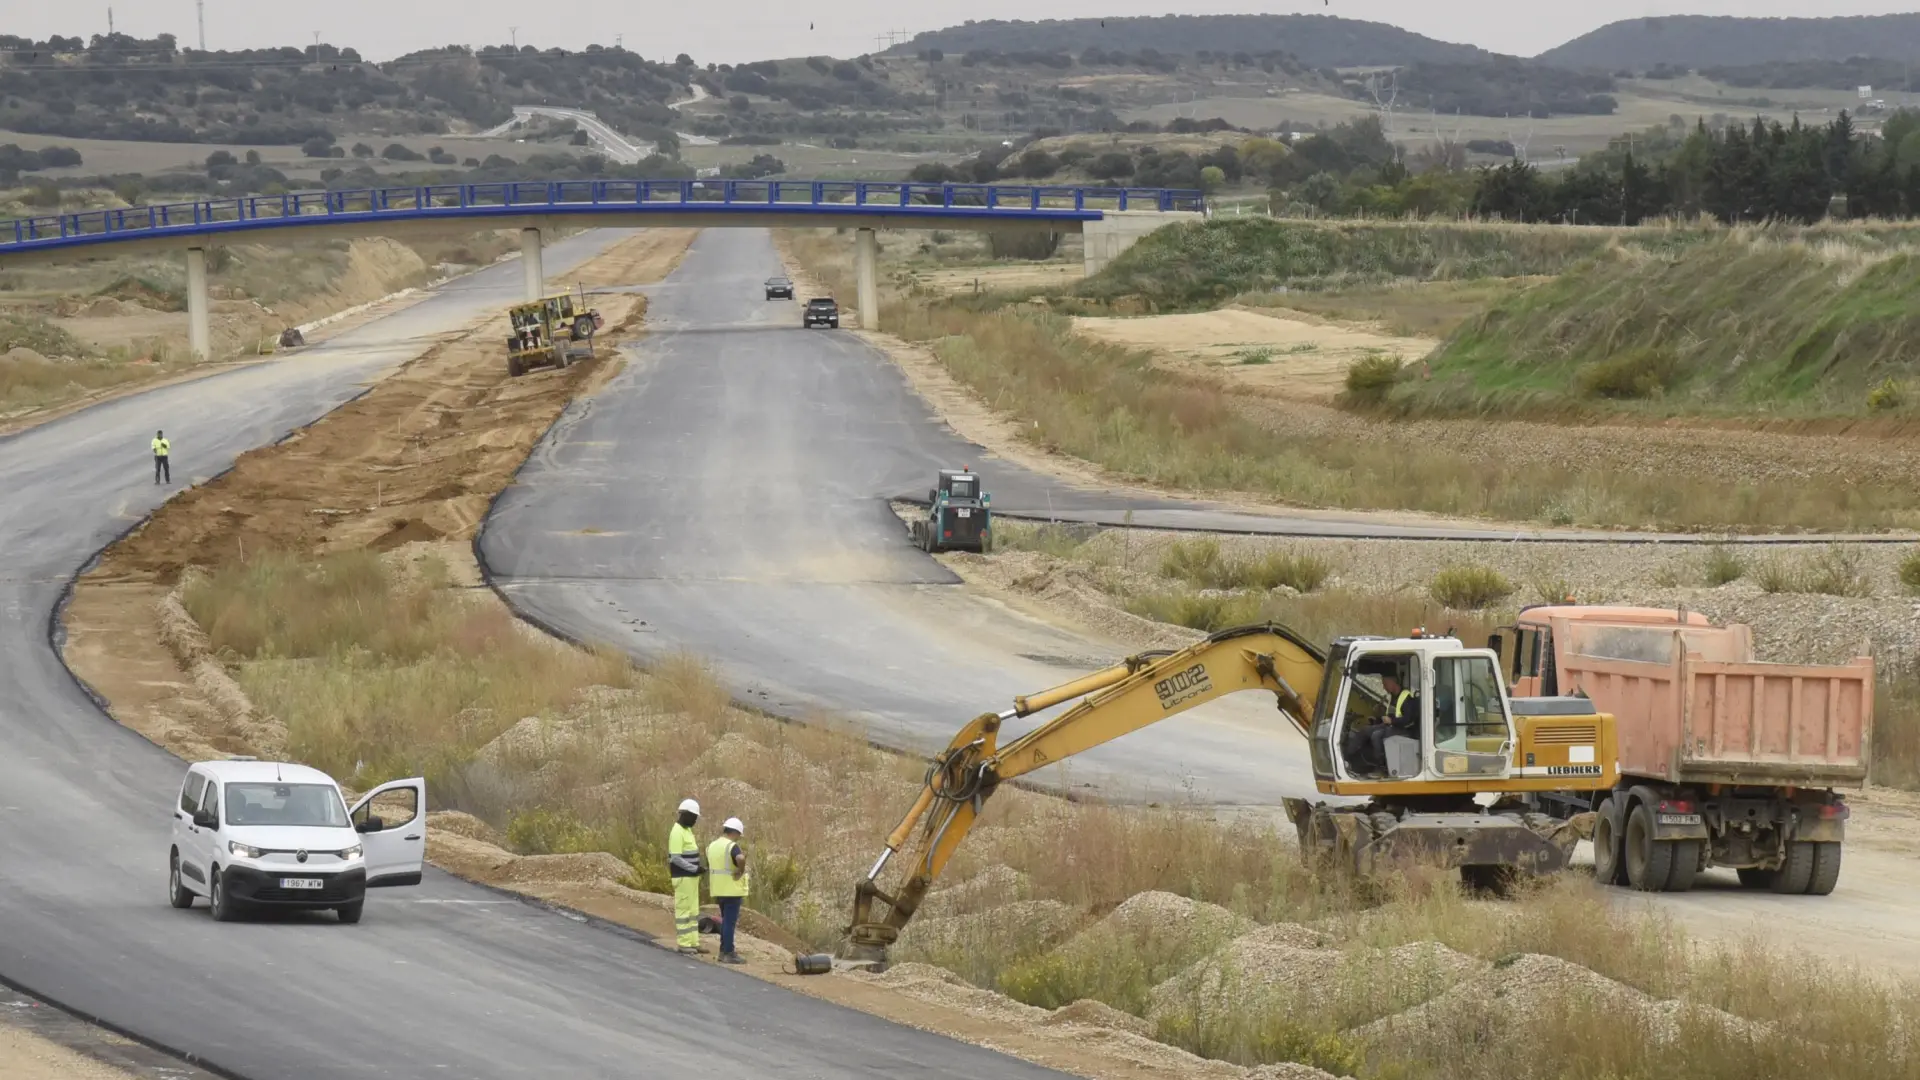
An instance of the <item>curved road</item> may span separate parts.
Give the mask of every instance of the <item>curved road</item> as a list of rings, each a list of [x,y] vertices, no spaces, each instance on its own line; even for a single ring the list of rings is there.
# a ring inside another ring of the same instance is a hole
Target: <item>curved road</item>
[[[381,892],[361,925],[342,927],[326,916],[223,925],[163,901],[168,834],[183,763],[105,717],[64,669],[47,638],[62,589],[84,560],[160,502],[165,492],[151,484],[144,446],[157,426],[170,431],[182,482],[222,471],[238,453],[280,437],[354,395],[368,379],[421,352],[437,337],[519,298],[520,268],[509,264],[453,283],[431,299],[287,359],[98,406],[0,442],[0,682],[0,981],[250,1080],[695,1076],[745,1080],[929,1077],[1059,1080],[1061,1074],[815,1000],[433,872],[419,888]],[[547,265],[558,272],[618,238],[601,232],[551,246]]]
[[[1383,532],[1364,518],[1261,518],[1170,500],[1138,501],[1074,487],[987,457],[932,417],[892,364],[851,335],[797,329],[793,305],[764,303],[758,283],[780,267],[764,233],[708,230],[652,298],[649,319],[654,331],[620,378],[568,411],[498,502],[481,535],[481,554],[496,583],[519,612],[568,637],[612,643],[648,660],[685,648],[712,661],[738,697],[785,715],[836,714],[860,721],[876,740],[917,752],[941,747],[964,720],[1116,658],[1124,648],[1065,631],[965,589],[938,563],[911,547],[887,499],[924,493],[937,468],[976,462],[998,510],[1049,513],[1068,520],[1115,520],[1131,509],[1136,523],[1265,531]],[[1232,697],[1086,754],[1050,777],[1056,786],[1098,785],[1106,794],[1261,807],[1312,790],[1304,744],[1261,694]],[[1908,913],[1920,876],[1912,860],[1855,843],[1838,891],[1827,901],[1746,894],[1725,871],[1706,875],[1696,893],[1649,901],[1701,930],[1791,932],[1804,944],[1906,965],[1920,964],[1920,930]],[[1435,525],[1400,534],[1510,537]]]

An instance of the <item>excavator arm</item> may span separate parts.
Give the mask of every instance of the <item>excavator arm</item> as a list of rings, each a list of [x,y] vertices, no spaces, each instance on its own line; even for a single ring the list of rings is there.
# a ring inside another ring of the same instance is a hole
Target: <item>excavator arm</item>
[[[855,960],[881,960],[972,828],[990,796],[1002,784],[1230,694],[1263,689],[1276,695],[1280,712],[1301,735],[1309,737],[1326,666],[1326,654],[1283,626],[1268,624],[1223,631],[1182,650],[1138,654],[1110,668],[1033,695],[1016,698],[1012,710],[981,715],[965,725],[934,760],[916,802],[887,840],[886,848],[857,889],[846,955]],[[1078,698],[1080,702],[1027,734],[1001,746],[997,740],[1005,722],[1039,712]],[[905,849],[913,861],[903,884],[893,895],[882,891],[877,881],[890,860]],[[875,912],[876,901],[887,904],[885,915]]]

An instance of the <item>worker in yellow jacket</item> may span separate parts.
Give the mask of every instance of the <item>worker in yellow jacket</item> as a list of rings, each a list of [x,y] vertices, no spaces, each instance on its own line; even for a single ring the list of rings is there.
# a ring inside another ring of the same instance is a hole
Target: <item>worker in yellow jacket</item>
[[[699,946],[698,928],[702,869],[700,848],[692,829],[700,814],[699,804],[689,797],[679,804],[676,823],[671,829],[668,844],[668,872],[673,885],[675,925],[678,948],[681,953],[696,954],[705,951]]]
[[[709,892],[719,907],[721,916],[719,962],[729,964],[745,963],[735,950],[734,935],[743,902],[749,891],[749,881],[745,854],[739,842],[743,834],[743,823],[736,817],[727,819],[723,824],[723,835],[712,842],[707,849],[706,865],[709,877]]]
[[[164,435],[164,430],[157,430],[156,435],[150,443],[154,460],[154,481],[156,485],[161,484],[164,476],[165,482],[170,484],[170,441]]]

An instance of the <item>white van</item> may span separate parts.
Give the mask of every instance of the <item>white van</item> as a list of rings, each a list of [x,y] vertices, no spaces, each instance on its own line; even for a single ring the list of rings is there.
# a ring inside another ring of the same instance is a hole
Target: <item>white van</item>
[[[169,897],[174,908],[190,908],[196,896],[208,897],[214,919],[229,922],[250,906],[333,910],[344,924],[360,921],[367,887],[418,885],[422,879],[426,834],[424,778],[413,778],[380,785],[349,809],[337,783],[325,773],[302,765],[237,759],[195,763],[189,767],[174,809],[169,874]],[[386,796],[381,805],[409,802],[403,791],[411,794],[410,817],[387,822],[371,813],[374,799]]]

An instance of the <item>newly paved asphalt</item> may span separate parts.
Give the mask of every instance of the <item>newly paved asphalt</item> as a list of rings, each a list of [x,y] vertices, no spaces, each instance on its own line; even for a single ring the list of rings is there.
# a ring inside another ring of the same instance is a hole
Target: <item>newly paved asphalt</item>
[[[421,887],[376,893],[362,924],[342,927],[329,916],[215,925],[204,910],[173,911],[164,898],[170,816],[184,764],[107,718],[72,679],[49,644],[50,621],[66,581],[93,553],[156,506],[166,493],[152,484],[146,442],[159,427],[173,439],[176,483],[224,470],[238,453],[280,437],[352,396],[374,375],[421,352],[431,340],[517,298],[521,268],[509,264],[450,285],[439,296],[286,360],[120,400],[0,442],[0,689],[0,980],[251,1080],[694,1076],[727,1079],[1059,1077],[1045,1069],[810,999],[431,872]],[[554,274],[617,237],[593,233],[549,247],[546,264]]]
[[[982,474],[996,510],[1118,522],[1130,510],[1136,523],[1278,531],[1302,519],[1243,515],[1168,499],[1141,500],[1075,487],[988,457],[940,423],[890,362],[850,334],[800,328],[795,304],[764,301],[759,283],[781,268],[765,233],[712,229],[701,236],[673,276],[652,291],[648,335],[625,372],[600,393],[570,409],[498,502],[482,533],[481,556],[509,601],[522,613],[570,638],[614,644],[648,661],[685,648],[713,663],[743,700],[788,716],[833,715],[856,720],[878,741],[914,751],[940,747],[965,720],[1115,659],[1121,647],[1071,634],[959,588],[956,576],[909,544],[888,498],[925,495],[939,469],[969,464]],[[1271,806],[1283,795],[1312,792],[1303,742],[1266,698],[1245,694],[1086,754],[1035,781],[1097,786],[1112,796]],[[1492,537],[1512,534],[1434,529],[1447,535]]]

